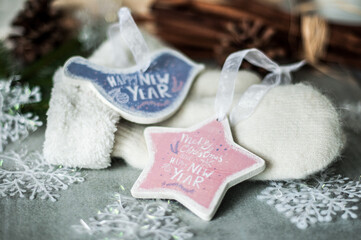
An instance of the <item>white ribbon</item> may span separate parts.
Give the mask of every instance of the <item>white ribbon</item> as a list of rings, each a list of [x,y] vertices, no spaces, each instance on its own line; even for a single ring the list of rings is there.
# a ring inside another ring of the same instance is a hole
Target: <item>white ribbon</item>
[[[115,49],[115,53],[117,57],[121,56],[125,54],[124,50],[119,48],[117,44],[113,44],[117,41],[116,36],[118,34],[117,31],[119,28],[120,35],[131,51],[135,61],[137,65],[140,69],[143,72],[147,70],[151,62],[150,58],[149,49],[140,31],[131,15],[129,9],[125,7],[121,7],[118,12],[119,23],[112,25],[108,28],[108,36],[112,42]]]
[[[240,121],[245,119],[251,116],[255,110],[258,104],[270,89],[281,84],[289,84],[291,81],[291,77],[290,72],[297,70],[305,64],[305,60],[294,64],[279,66],[279,65],[267,57],[267,56],[257,49],[247,49],[230,54],[224,64],[221,74],[215,104],[215,109],[218,120],[223,120],[226,116],[231,107],[234,95],[235,83],[238,71],[244,59],[256,66],[261,67],[271,72],[267,75],[266,75],[261,84],[257,84],[253,85],[246,90],[241,97],[237,105],[231,110],[230,117],[230,121],[231,125],[235,125]]]

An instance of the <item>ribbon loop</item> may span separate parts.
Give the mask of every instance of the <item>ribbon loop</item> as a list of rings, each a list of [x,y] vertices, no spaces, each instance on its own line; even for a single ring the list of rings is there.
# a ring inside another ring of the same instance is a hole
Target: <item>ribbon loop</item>
[[[281,84],[289,84],[291,81],[291,72],[297,70],[306,63],[303,61],[293,64],[282,66],[280,66],[269,58],[263,53],[257,49],[248,49],[233,53],[227,58],[221,72],[218,91],[217,92],[215,104],[215,109],[218,120],[223,120],[226,116],[232,105],[234,95],[235,81],[236,80],[238,71],[244,59],[256,66],[261,67],[271,72],[263,79],[262,83],[253,85],[246,90],[241,97],[237,105],[232,110],[230,114],[230,121],[233,126],[240,121],[247,118],[252,115],[258,104],[270,89]]]
[[[120,40],[116,39],[117,31],[119,28],[121,38],[122,38],[130,50],[132,54],[137,65],[141,69],[139,70],[143,72],[147,70],[150,64],[150,58],[149,49],[140,31],[131,15],[129,9],[125,7],[121,7],[118,12],[119,23],[112,25],[108,28],[108,36],[111,40],[115,48],[116,48],[115,53],[118,58],[120,54],[124,54],[124,50],[120,49],[115,42]]]
[[[279,66],[277,68],[273,73],[278,75],[281,76],[280,81],[281,79],[281,84],[288,84],[292,82],[291,72],[296,71],[303,66],[306,62],[304,60],[299,62],[291,64]]]
[[[120,33],[124,41],[126,42],[132,53],[136,64],[140,67],[143,72],[146,71],[150,64],[150,60],[149,51],[148,47],[142,35],[132,17],[130,12],[128,8],[122,6],[118,12],[119,21]]]
[[[112,62],[115,67],[129,67],[129,63],[130,53],[126,51],[124,47],[122,46],[122,42],[123,42],[121,34],[119,33],[120,29],[119,27],[119,23],[115,23],[111,25],[110,25],[107,30],[107,36],[112,46],[112,54],[108,57],[112,57]]]

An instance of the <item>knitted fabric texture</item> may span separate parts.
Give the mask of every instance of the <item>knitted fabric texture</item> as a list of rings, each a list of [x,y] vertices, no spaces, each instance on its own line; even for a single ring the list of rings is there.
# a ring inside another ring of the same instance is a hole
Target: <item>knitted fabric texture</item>
[[[252,178],[262,180],[302,179],[325,168],[340,155],[344,145],[345,139],[338,113],[328,98],[311,86],[307,85],[301,84],[279,86],[271,90],[264,98],[252,116],[236,125],[234,129],[234,135],[236,142],[265,159],[267,163],[266,171]]]
[[[54,87],[52,91],[52,96],[49,105],[47,124],[47,128],[45,134],[44,151],[43,151],[45,159],[50,163],[55,164],[59,164],[73,167],[90,168],[105,168],[110,166],[110,153],[114,143],[114,133],[117,129],[115,124],[120,120],[119,114],[101,102],[92,90],[82,86],[75,86],[64,82],[62,69],[59,69],[54,76]]]

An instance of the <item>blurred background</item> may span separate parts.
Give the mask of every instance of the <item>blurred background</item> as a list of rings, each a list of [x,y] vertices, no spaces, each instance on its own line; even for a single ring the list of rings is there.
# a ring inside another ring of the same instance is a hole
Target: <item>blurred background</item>
[[[54,71],[73,55],[89,56],[106,38],[107,27],[111,24],[117,22],[117,10],[122,6],[129,7],[138,25],[147,31],[157,36],[169,45],[178,49],[194,60],[207,62],[221,67],[226,57],[232,52],[247,48],[258,48],[275,60],[288,62],[304,59],[321,74],[325,74],[342,81],[346,81],[360,87],[361,51],[361,0],[261,0],[257,1],[241,0],[71,0],[0,0],[0,78],[7,78],[14,75],[20,76],[18,81],[40,86],[43,93],[42,103],[29,107],[43,116],[47,108]]]

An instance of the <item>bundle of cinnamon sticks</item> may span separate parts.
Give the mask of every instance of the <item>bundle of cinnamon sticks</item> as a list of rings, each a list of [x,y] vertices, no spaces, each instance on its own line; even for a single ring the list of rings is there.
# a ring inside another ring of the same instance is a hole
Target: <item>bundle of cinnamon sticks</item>
[[[301,59],[305,57],[303,43],[301,22],[302,14],[291,14],[273,6],[262,2],[245,0],[155,0],[151,6],[150,16],[146,19],[154,25],[155,33],[164,40],[182,51],[191,57],[197,59],[216,59],[221,65],[230,53],[242,49],[255,47],[263,51],[270,57],[274,59]],[[361,68],[361,27],[327,23],[328,35],[325,44],[325,53],[318,57],[318,61],[336,63],[354,67]],[[317,28],[312,30],[317,31]]]

